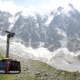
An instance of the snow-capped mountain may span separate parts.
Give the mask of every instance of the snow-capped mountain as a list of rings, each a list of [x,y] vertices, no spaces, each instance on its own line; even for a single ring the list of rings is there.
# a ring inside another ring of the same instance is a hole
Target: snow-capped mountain
[[[77,62],[79,62],[79,58],[80,42],[80,15],[79,11],[78,11],[74,8],[72,4],[69,4],[69,10],[67,11],[65,11],[65,8],[61,7],[57,8],[57,10],[53,10],[44,15],[40,15],[39,13],[35,13],[32,15],[24,15],[23,12],[19,12],[14,15],[10,14],[9,12],[1,11],[0,12],[0,29],[3,30],[9,30],[13,32],[15,32],[16,35],[14,39],[11,44],[11,47],[10,52],[14,53],[18,53],[17,54],[27,58],[36,59],[43,61],[51,65],[53,65],[58,68],[66,70],[70,70],[72,68],[69,66],[74,66],[71,71],[74,71],[79,70],[80,72],[80,68],[78,68],[80,64]],[[2,44],[2,40],[4,42],[6,41],[6,37],[4,40],[5,35],[4,35],[1,30],[0,36],[1,34],[0,41],[1,45],[0,46],[1,49],[4,49],[5,44],[3,42]],[[61,67],[63,63],[64,64],[66,64],[62,66],[64,67]],[[75,70],[73,69],[76,68]],[[58,63],[59,61],[59,65]]]
[[[13,22],[15,22],[12,29],[10,30],[13,31],[17,34],[15,35],[22,40],[23,44],[25,44],[27,47],[30,46],[33,48],[44,47],[51,51],[54,51],[59,48],[63,47],[67,47],[69,50],[74,52],[80,49],[80,42],[79,44],[80,40],[79,41],[80,34],[79,30],[80,22],[79,24],[80,20],[80,13],[72,6],[74,5],[69,4],[69,6],[71,9],[66,13],[64,8],[60,7],[55,11],[54,10],[49,13],[48,14],[43,16],[44,15],[40,15],[37,13],[35,13],[35,16],[30,16],[32,15],[26,16],[24,16],[20,13],[22,12],[15,14],[15,18],[18,18],[15,20],[14,18]],[[8,27],[10,24],[8,23],[5,25],[9,24]]]

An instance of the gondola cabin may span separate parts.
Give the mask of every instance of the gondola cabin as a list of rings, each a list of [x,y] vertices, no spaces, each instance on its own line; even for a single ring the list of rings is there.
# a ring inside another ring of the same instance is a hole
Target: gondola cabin
[[[14,73],[19,74],[21,72],[21,68],[20,63],[21,62],[10,59],[4,59],[0,60],[0,73],[10,74],[8,73],[16,74]]]

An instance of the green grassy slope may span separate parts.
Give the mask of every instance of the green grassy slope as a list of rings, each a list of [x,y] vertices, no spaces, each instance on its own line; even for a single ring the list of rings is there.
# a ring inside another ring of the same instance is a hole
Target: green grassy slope
[[[34,75],[37,71],[40,72],[41,72],[42,77],[38,77],[38,79],[42,80],[57,80],[55,79],[60,80],[80,80],[80,73],[78,72],[69,72],[61,70],[56,69],[52,67],[51,66],[46,64],[47,63],[43,63],[38,61],[29,61],[29,63],[31,66],[29,67],[33,70],[30,71],[33,71]],[[47,75],[45,78],[44,74],[48,74]],[[43,78],[44,79],[42,79],[42,78]]]
[[[80,73],[78,72],[69,72],[56,69],[45,63],[35,60],[26,60],[21,58],[21,64],[22,72],[19,74],[0,74],[0,80],[80,80]],[[3,57],[0,53],[0,57],[3,58]]]
[[[0,59],[3,59],[3,56],[1,50],[0,53]]]

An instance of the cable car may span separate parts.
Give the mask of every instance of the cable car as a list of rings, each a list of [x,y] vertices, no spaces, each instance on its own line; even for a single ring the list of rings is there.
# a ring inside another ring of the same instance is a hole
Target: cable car
[[[21,66],[19,61],[13,60],[9,58],[9,44],[10,38],[14,36],[16,34],[8,31],[5,31],[7,34],[8,32],[7,37],[7,43],[6,54],[6,58],[1,60],[0,61],[0,73],[8,74],[12,73],[13,74],[19,74],[21,71]]]
[[[21,72],[20,62],[18,61],[17,61],[10,59],[4,59],[0,60],[0,73],[6,73],[4,74],[13,73],[15,74],[16,72],[16,74]]]

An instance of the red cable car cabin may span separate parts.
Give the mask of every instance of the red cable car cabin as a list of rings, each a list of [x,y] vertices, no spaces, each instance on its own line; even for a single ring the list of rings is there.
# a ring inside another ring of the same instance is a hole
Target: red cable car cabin
[[[4,74],[12,73],[16,74],[15,73],[17,74],[21,72],[20,62],[18,61],[17,61],[10,59],[2,59],[4,60],[0,60],[0,73],[6,73]]]

